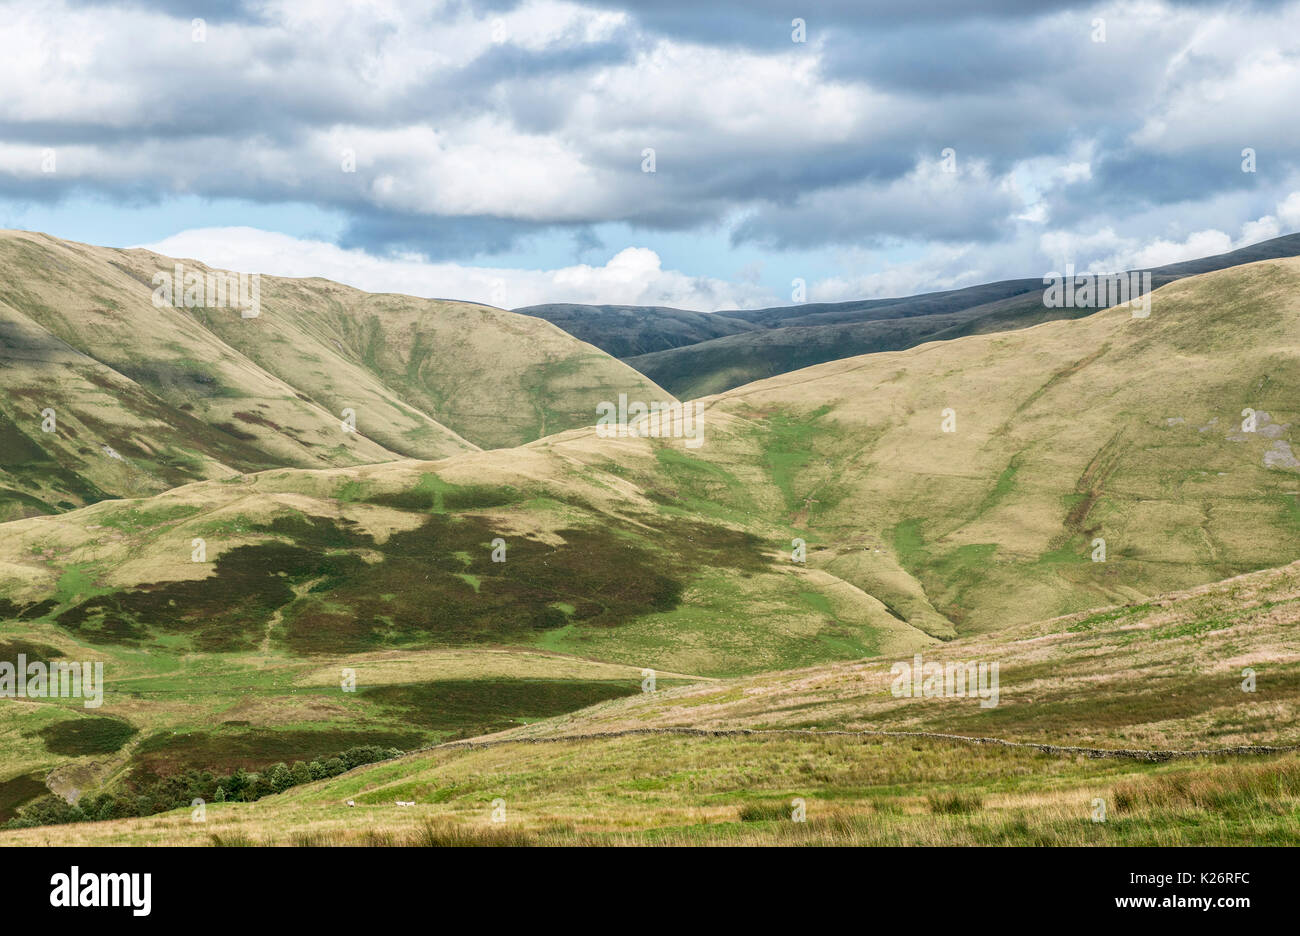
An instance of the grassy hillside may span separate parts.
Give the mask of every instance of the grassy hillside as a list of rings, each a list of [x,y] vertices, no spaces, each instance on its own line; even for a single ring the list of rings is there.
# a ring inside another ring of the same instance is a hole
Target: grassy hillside
[[[1047,308],[1042,300],[1044,286],[1041,278],[999,282],[906,298],[817,304],[725,313],[728,318],[754,323],[763,329],[630,356],[612,351],[682,400],[715,394],[758,380],[821,363],[875,352],[905,349],[929,341],[1024,328],[1047,321],[1083,317],[1090,309]],[[1288,235],[1217,256],[1150,269],[1153,287],[1158,288],[1190,275],[1214,271],[1263,260],[1295,256],[1300,252],[1300,235]],[[578,318],[571,312],[566,320]]]
[[[893,617],[877,600],[851,590],[837,595],[833,580],[778,561],[765,540],[723,521],[662,508],[611,467],[654,472],[657,458],[648,442],[628,440],[616,461],[560,440],[509,451],[474,453],[437,463],[407,462],[328,471],[276,470],[238,479],[192,484],[143,501],[108,501],[67,514],[10,522],[0,543],[0,634],[17,645],[52,647],[67,660],[103,660],[108,687],[102,707],[88,713],[78,700],[5,701],[15,726],[3,745],[14,781],[40,774],[58,788],[136,790],[191,769],[264,769],[275,762],[326,757],[365,743],[407,748],[509,726],[637,691],[649,667],[663,687],[691,679],[912,649],[934,640]],[[92,732],[123,726],[115,745],[90,749],[60,740],[82,722]],[[343,669],[357,672],[357,692],[340,688]],[[194,540],[205,543],[205,561],[194,562]],[[33,797],[20,785],[13,808]],[[492,561],[498,541],[505,547],[504,562]]]
[[[158,493],[180,483],[281,466],[322,467],[382,462],[404,457],[437,458],[482,447],[511,446],[593,420],[597,404],[625,392],[635,399],[667,399],[667,395],[633,370],[539,320],[473,304],[372,295],[322,280],[261,279],[261,315],[245,319],[233,308],[157,308],[152,301],[154,274],[173,271],[177,261],[150,253],[93,247],[24,232],[0,234],[0,383],[5,390],[0,425],[6,443],[0,460],[0,518],[69,509],[107,497]],[[356,432],[342,429],[343,409],[355,413]],[[54,432],[41,429],[45,409],[55,411]],[[185,260],[186,271],[209,272],[202,264]]]
[[[897,697],[891,692],[896,661],[914,662],[908,656],[890,656],[717,681],[637,696],[507,733],[508,738],[534,738],[658,728],[927,732],[1109,750],[1213,750],[1251,745],[1300,746],[1300,562],[1181,592],[1152,596],[1144,601],[1009,627],[995,635],[976,635],[922,649],[923,662],[949,663],[979,661],[999,663],[998,704],[985,708],[975,698]],[[1247,668],[1254,673],[1253,691],[1242,691]]]
[[[813,845],[1294,845],[1300,843],[1300,762],[1295,755],[1154,763],[1064,757],[927,739],[690,738],[667,735],[439,752],[362,769],[252,803],[208,804],[204,822],[193,822],[188,807],[152,817],[0,832],[3,844],[336,845],[701,845],[764,844]],[[790,821],[797,801],[802,803],[805,822]],[[1094,821],[1099,800],[1105,804],[1105,821]]]
[[[0,640],[106,664],[106,701],[91,714],[76,700],[4,701],[15,717],[1,740],[10,810],[34,799],[33,777],[57,789],[136,791],[188,771],[325,759],[362,744],[405,749],[506,728],[525,736],[655,726],[921,730],[1108,747],[1201,747],[1212,744],[1292,742],[1300,655],[1294,630],[1295,568],[1225,584],[1218,592],[1151,598],[1295,561],[1300,465],[1293,452],[1300,260],[1273,260],[1182,280],[1156,291],[1149,319],[1124,310],[824,364],[706,399],[702,448],[671,438],[602,438],[591,428],[573,429],[515,448],[324,469],[278,468],[4,524],[0,547]],[[836,771],[805,770],[793,739],[730,748],[719,739],[651,738],[618,742],[677,765],[658,799],[594,747],[554,765],[557,792],[520,832],[540,840],[695,835],[696,819],[741,824],[715,833],[775,841],[802,834],[854,841],[914,840],[930,816],[986,815],[960,825],[973,840],[1148,841],[1185,834],[1198,806],[1150,775],[1186,766],[1100,768],[1016,750],[990,772],[890,781],[900,750],[881,746],[875,766],[856,772],[863,739],[813,739],[852,779],[846,824],[807,833],[761,824],[796,787],[834,796]],[[399,834],[384,803],[415,798],[434,822],[469,820],[495,785],[526,800],[536,769],[514,754],[441,750],[251,804],[229,805],[230,835]],[[918,652],[938,659],[999,661],[1004,701],[991,710],[887,696],[889,664]],[[1278,836],[1296,807],[1290,762],[1284,756],[1242,772],[1225,761],[1206,774],[1207,796],[1240,797],[1271,818],[1257,831]],[[1071,811],[1093,791],[1130,789],[1134,823],[1097,830]],[[205,836],[164,817],[85,834]],[[577,818],[581,798],[607,781],[611,810]],[[374,813],[335,816],[343,791],[364,793]],[[1209,842],[1240,836],[1243,812],[1199,833]],[[949,741],[917,740],[920,763],[950,760]],[[1243,668],[1258,670],[1258,693],[1242,696]],[[649,669],[660,679],[654,696],[640,694]],[[357,692],[342,689],[342,670],[356,670]],[[967,806],[930,805],[921,789]],[[796,540],[805,540],[807,562],[792,561]]]
[[[649,586],[613,627],[543,627],[550,648],[631,662],[652,653],[668,669],[721,674],[749,654],[754,668],[797,663],[784,648],[752,657],[766,637],[752,636],[747,601],[769,600],[798,618],[838,622],[844,635],[818,641],[849,655],[864,648],[863,625],[878,640],[945,639],[1214,580],[1292,560],[1299,485],[1291,437],[1299,261],[1270,261],[1177,283],[1158,291],[1149,320],[1115,309],[1085,319],[832,363],[759,383],[707,401],[705,445],[694,452],[675,439],[600,439],[591,429],[568,432],[517,450],[462,455],[430,466],[410,463],[341,473],[273,472],[237,483],[210,483],[138,505],[103,505],[74,518],[11,523],[1,554],[15,601],[41,602],[72,565],[93,563],[96,582],[145,590],[175,578],[210,580],[216,595],[258,568],[271,544],[286,542],[308,552],[278,558],[291,582],[264,599],[276,609],[289,602],[293,583],[326,574],[318,594],[360,583],[361,567],[318,567],[332,551],[402,568],[434,536],[445,575],[481,573],[447,554],[482,549],[503,529],[566,543],[565,529],[582,531],[590,556],[609,556],[614,537],[646,550],[683,606],[670,623],[700,636],[665,647],[660,620],[643,619]],[[413,624],[364,625],[347,640],[390,642],[431,631],[412,601]],[[62,626],[124,629],[145,611],[73,612]],[[256,631],[229,608],[231,646],[246,646]],[[764,564],[804,583],[800,592],[751,573]],[[189,563],[189,543],[196,535],[207,539],[212,567]],[[429,600],[451,601],[453,581],[429,579]],[[187,509],[164,541],[153,517]],[[789,561],[796,536],[807,540],[808,563]],[[1257,432],[1240,431],[1245,408],[1256,411]],[[944,409],[952,407],[956,432],[943,432]],[[735,568],[741,586],[712,580]],[[517,607],[523,595],[506,590],[497,599]],[[166,600],[205,602],[201,593]],[[388,511],[369,527],[369,509]],[[575,595],[598,586],[571,583]],[[1105,562],[1092,559],[1104,539]]]
[[[187,808],[156,817],[58,827],[60,840],[83,843],[292,844],[1243,844],[1300,844],[1300,758],[1294,753],[1192,757],[1096,757],[914,734],[922,732],[1121,750],[1215,750],[1244,745],[1283,747],[1300,743],[1300,567],[1299,563],[1143,603],[1014,628],[997,640],[965,639],[925,652],[931,660],[996,660],[1001,664],[999,705],[983,710],[973,698],[896,699],[890,692],[889,658],[635,692],[475,742],[447,745],[299,787],[254,803],[209,806],[205,823],[192,822]],[[48,829],[0,832],[0,842],[37,844],[51,835]],[[1241,689],[1247,666],[1256,672],[1253,693]],[[790,821],[800,801],[807,821]]]
[[[1300,260],[1265,261],[1174,283],[1156,292],[1149,319],[1115,308],[1081,319],[831,363],[753,384],[711,400],[712,409],[753,422],[779,449],[768,462],[786,500],[784,518],[817,538],[808,561],[872,592],[877,555],[889,557],[920,583],[932,604],[961,630],[986,630],[1196,584],[1293,560],[1300,481],[1294,456],[1296,346]],[[1255,411],[1255,432],[1242,432],[1245,409]],[[1105,539],[1105,562],[1092,562],[1097,539]],[[953,409],[955,432],[944,432],[944,410]]]

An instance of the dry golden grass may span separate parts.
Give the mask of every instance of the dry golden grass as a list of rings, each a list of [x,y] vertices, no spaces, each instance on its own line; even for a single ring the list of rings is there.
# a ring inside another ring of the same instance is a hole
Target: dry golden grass
[[[1221,759],[1160,765],[1054,756],[920,739],[773,738],[717,739],[652,736],[476,750],[437,750],[366,768],[251,804],[208,805],[204,822],[193,822],[188,809],[156,817],[2,832],[0,844],[449,845],[727,845],[944,845],[1300,844],[1300,790],[1296,755],[1258,759],[1246,764]],[[796,799],[803,800],[806,822],[792,822]]]

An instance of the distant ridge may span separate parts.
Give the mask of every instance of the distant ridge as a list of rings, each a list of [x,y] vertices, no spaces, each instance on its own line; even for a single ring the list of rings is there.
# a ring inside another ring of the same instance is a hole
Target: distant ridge
[[[1096,309],[1046,308],[1042,302],[1043,281],[1040,277],[1003,281],[908,297],[809,304],[708,314],[653,307],[554,305],[517,310],[548,319],[576,336],[610,352],[680,398],[689,399],[718,393],[758,380],[821,363],[867,353],[902,350],[924,342],[1027,327],[1041,322],[1087,315]],[[1290,234],[1214,256],[1131,272],[1150,272],[1153,288],[1193,275],[1258,261],[1300,256],[1300,234]],[[709,335],[704,319],[718,319],[716,335]]]

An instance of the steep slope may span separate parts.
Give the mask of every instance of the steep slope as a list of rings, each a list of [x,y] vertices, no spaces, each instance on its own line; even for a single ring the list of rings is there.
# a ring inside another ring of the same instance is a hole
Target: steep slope
[[[236,308],[155,306],[154,275],[173,272],[179,262],[140,250],[122,251],[64,242],[39,234],[0,232],[0,379],[8,401],[0,410],[0,425],[13,440],[5,457],[0,517],[75,507],[108,496],[135,496],[159,492],[176,483],[278,466],[319,467],[380,462],[406,456],[436,458],[485,446],[514,445],[557,430],[593,421],[596,405],[625,391],[634,399],[670,399],[632,369],[539,320],[477,305],[368,294],[322,280],[260,279],[260,315],[246,318]],[[212,271],[195,261],[183,261],[183,271],[205,275]],[[55,411],[55,432],[42,431],[45,410]],[[343,410],[349,410],[356,431],[345,431]]]
[[[134,382],[78,352],[10,308],[0,304],[0,352],[5,401],[0,411],[0,520],[70,509],[114,495],[154,493],[197,477],[221,477],[232,472],[228,466],[269,467],[272,461],[266,453],[227,433],[216,430],[182,410],[165,405]]]
[[[431,459],[478,447],[505,448],[594,421],[598,402],[617,399],[621,391],[639,400],[671,400],[669,395],[631,368],[542,320],[477,304],[368,293],[322,279],[290,280],[262,277],[262,314],[250,328],[248,321],[213,309],[193,309],[198,319],[225,342],[335,412],[348,405],[356,411],[358,424],[390,450],[408,457]],[[132,257],[146,274],[154,258]]]
[[[1117,307],[1085,318],[825,364],[740,388],[711,401],[713,409],[753,420],[787,448],[771,461],[791,522],[805,522],[823,546],[809,560],[856,582],[845,563],[859,563],[863,537],[884,548],[921,583],[936,608],[962,628],[982,630],[1207,581],[1292,560],[1299,513],[1300,463],[1294,458],[1300,306],[1300,259],[1254,263],[1177,282],[1155,292],[1149,319]],[[1105,562],[1091,558],[1105,539]]]
[[[183,481],[281,465],[355,464],[397,457],[362,433],[344,434],[338,417],[298,395],[295,389],[224,344],[182,309],[154,307],[150,287],[121,268],[117,252],[57,241],[40,235],[0,235],[0,321],[5,340],[0,352],[0,376],[7,395],[3,416],[23,453],[5,467],[13,483],[10,498],[36,498],[24,504],[34,510],[86,502],[104,495],[138,495],[159,491]],[[44,462],[57,464],[61,471],[34,495],[30,487]],[[52,424],[42,415],[54,411]],[[453,442],[453,451],[469,446]]]

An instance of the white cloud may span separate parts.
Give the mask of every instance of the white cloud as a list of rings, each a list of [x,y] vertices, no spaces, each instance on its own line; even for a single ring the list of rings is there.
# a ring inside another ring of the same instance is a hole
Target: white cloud
[[[1276,205],[1276,215],[1268,214],[1242,224],[1237,238],[1218,228],[1207,228],[1189,233],[1181,239],[1162,237],[1121,236],[1109,227],[1086,234],[1060,230],[1044,233],[1039,240],[1040,251],[1061,271],[1066,263],[1073,263],[1078,271],[1107,272],[1154,267],[1221,254],[1272,238],[1300,227],[1300,191],[1294,191]]]
[[[1215,230],[1206,230],[1191,234],[1181,242],[1159,239],[1145,245],[1132,254],[1132,260],[1116,266],[1120,261],[1111,261],[1111,269],[1153,267],[1229,252],[1233,247],[1233,240],[1227,233]]]
[[[1294,231],[1300,228],[1300,191],[1292,191],[1277,207],[1277,214],[1282,224],[1287,230]]]
[[[1273,238],[1279,235],[1281,231],[1277,219],[1270,215],[1266,215],[1254,221],[1247,221],[1242,227],[1241,244],[1255,243]]]
[[[907,261],[889,261],[878,252],[861,250],[846,251],[842,259],[842,266],[872,271],[856,275],[827,277],[809,286],[809,301],[830,302],[899,297],[959,288],[987,281],[999,275],[987,264],[993,260],[992,251],[975,245],[933,245],[919,259]]]

